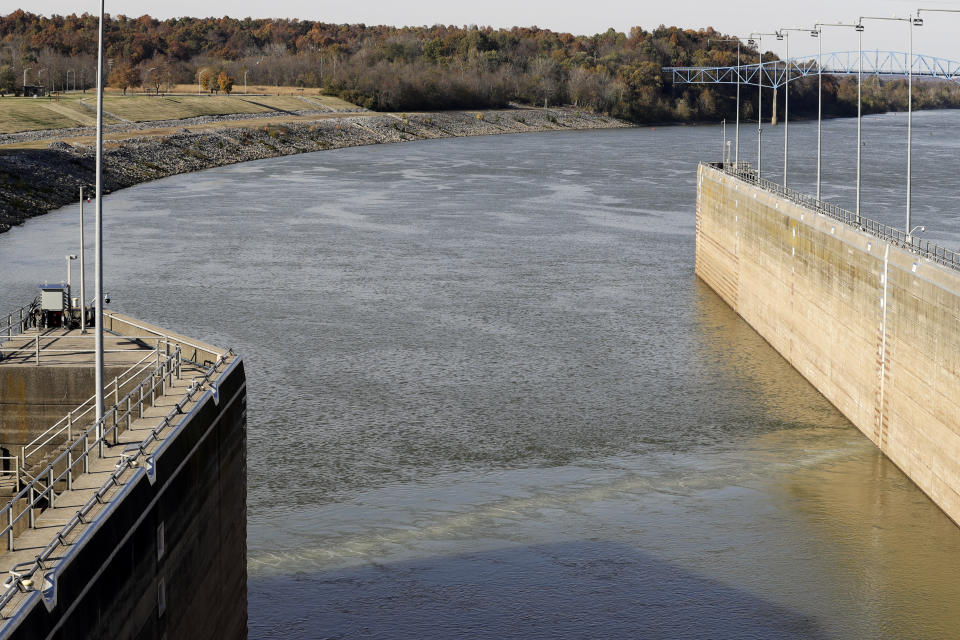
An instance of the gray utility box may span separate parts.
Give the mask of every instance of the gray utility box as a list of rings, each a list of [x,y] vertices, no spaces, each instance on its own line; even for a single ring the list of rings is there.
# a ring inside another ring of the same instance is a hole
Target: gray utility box
[[[58,284],[56,285],[41,285],[41,310],[46,311],[57,311],[62,312],[66,309],[70,309],[69,296],[69,289],[66,285]]]

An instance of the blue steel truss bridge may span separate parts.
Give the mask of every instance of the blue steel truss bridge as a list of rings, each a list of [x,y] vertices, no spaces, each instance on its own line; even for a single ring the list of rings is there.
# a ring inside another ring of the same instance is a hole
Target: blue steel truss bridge
[[[815,76],[820,72],[829,75],[856,75],[862,66],[862,73],[868,75],[894,77],[906,77],[910,69],[909,54],[904,52],[880,50],[860,51],[855,50],[792,58],[785,60],[774,60],[760,64],[742,64],[738,66],[716,67],[664,67],[663,72],[672,74],[673,84],[740,84],[776,88],[804,77]],[[945,80],[960,84],[960,62],[927,55],[914,54],[912,71],[915,78],[928,78]]]

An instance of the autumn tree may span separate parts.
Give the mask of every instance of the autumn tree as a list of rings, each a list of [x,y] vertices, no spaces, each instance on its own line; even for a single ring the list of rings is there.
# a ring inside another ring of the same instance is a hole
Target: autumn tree
[[[221,91],[224,91],[228,96],[231,92],[234,84],[234,79],[227,74],[226,71],[220,71],[217,77],[217,83]]]
[[[2,65],[0,68],[0,97],[7,93],[15,93],[16,87],[16,75],[10,65]]]
[[[212,92],[215,87],[215,78],[213,70],[208,68],[203,68],[198,71],[198,81],[203,90]]]
[[[129,87],[136,86],[139,82],[139,73],[131,64],[124,62],[114,64],[108,76],[108,85],[114,88],[121,89],[124,96]]]

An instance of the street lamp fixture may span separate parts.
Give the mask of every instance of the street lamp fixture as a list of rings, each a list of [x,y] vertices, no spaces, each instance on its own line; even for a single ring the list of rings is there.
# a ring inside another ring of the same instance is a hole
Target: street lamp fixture
[[[821,178],[822,140],[822,70],[823,66],[822,59],[822,38],[819,37],[824,27],[836,27],[855,28],[856,31],[862,31],[862,26],[855,23],[850,23],[846,24],[837,22],[838,23],[815,23],[814,30],[810,32],[812,37],[818,38],[818,134],[817,157],[817,199],[821,200],[821,186],[822,182]],[[858,205],[857,212],[859,215],[859,174],[858,172],[857,191],[857,201]],[[858,94],[860,77],[858,72]],[[858,135],[858,154],[859,152],[859,133]],[[858,119],[858,132],[859,130],[859,117]]]
[[[778,40],[784,40],[786,44],[785,59],[785,69],[784,92],[785,105],[784,116],[784,155],[783,178],[783,186],[787,188],[788,172],[789,118],[789,84],[792,79],[792,64],[789,53],[789,31],[807,32],[810,29],[804,28],[781,28],[778,32]]]
[[[149,79],[150,73],[154,70],[159,68],[155,66],[150,68],[146,70],[145,77],[145,81],[149,83]],[[159,89],[158,87],[157,94],[159,93]]]
[[[742,78],[741,71],[741,38],[735,36],[726,38],[714,38],[708,39],[708,44],[715,41],[726,42],[731,42],[735,41],[737,45],[737,77],[736,100],[735,150],[734,161],[735,164],[739,162],[740,119],[740,87]],[[748,42],[752,43],[752,39]]]
[[[912,193],[912,79],[914,63],[913,48],[913,26],[922,26],[922,19],[909,14],[907,17],[881,17],[861,16],[857,23],[862,23],[863,20],[878,20],[907,22],[909,37],[908,72],[908,112],[907,145],[906,200],[905,230],[907,231],[907,242],[911,242],[911,215]],[[862,57],[862,45],[861,47],[861,59]]]
[[[71,261],[77,259],[77,255],[70,254],[65,256],[66,266],[66,276],[67,274],[66,283],[71,296],[72,296],[71,283]]]
[[[758,78],[758,137],[757,142],[758,146],[757,157],[757,178],[762,178],[762,100],[763,78],[762,47],[759,51]],[[755,42],[754,37],[761,47],[763,36],[776,36],[777,34],[773,32],[766,33],[756,32],[751,32],[749,42],[752,46]]]
[[[104,400],[104,339],[103,316],[103,253],[102,230],[102,188],[103,166],[102,155],[103,135],[104,43],[105,15],[105,0],[100,0],[100,9],[98,35],[97,70],[96,148],[95,221],[95,399],[97,427],[95,436],[100,437],[103,432],[102,421],[105,413]]]

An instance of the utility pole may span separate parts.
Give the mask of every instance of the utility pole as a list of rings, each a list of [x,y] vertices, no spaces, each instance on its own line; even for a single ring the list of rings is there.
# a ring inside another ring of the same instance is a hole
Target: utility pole
[[[776,33],[766,33],[752,32],[748,44],[754,45],[754,37],[758,43],[759,58],[758,73],[758,137],[757,142],[758,146],[757,159],[757,178],[762,178],[762,92],[764,71],[762,57],[762,36],[776,36]]]
[[[86,333],[86,314],[85,267],[85,257],[84,208],[84,204],[83,187],[80,187],[80,248],[79,252],[80,260],[80,290],[81,330],[82,335]]]
[[[102,150],[103,118],[103,88],[104,84],[103,69],[104,27],[104,0],[100,0],[100,16],[98,36],[97,76],[96,153],[96,193],[95,216],[95,386],[96,417],[98,421],[97,438],[102,434],[102,420],[105,411],[104,400],[104,356],[103,333],[103,265],[102,224]]]

